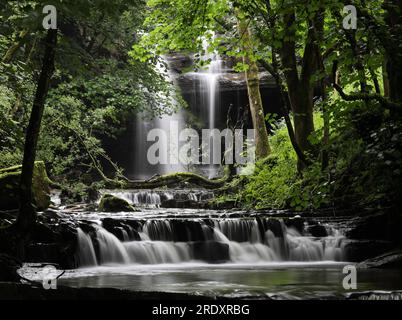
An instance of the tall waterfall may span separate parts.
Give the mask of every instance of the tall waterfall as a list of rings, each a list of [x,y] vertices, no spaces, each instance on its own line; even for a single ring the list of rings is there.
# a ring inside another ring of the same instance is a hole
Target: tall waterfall
[[[219,55],[215,52],[211,53],[207,53],[204,59],[210,61],[207,70],[202,70],[195,74],[199,76],[199,80],[200,92],[202,92],[202,98],[201,102],[207,115],[206,119],[209,120],[207,124],[209,129],[213,129],[217,127],[216,121],[219,114],[219,82],[219,78],[222,72],[222,60]],[[208,51],[207,44],[204,44],[204,51]]]
[[[221,110],[219,81],[224,71],[224,64],[222,59],[217,52],[209,52],[208,48],[208,44],[205,40],[203,50],[204,54],[202,58],[207,64],[207,68],[185,74],[191,77],[195,87],[196,97],[189,105],[189,111],[202,126],[200,129],[220,129],[222,120],[220,117]],[[146,141],[148,132],[152,129],[162,129],[169,136],[171,132],[174,132],[171,127],[173,123],[178,124],[178,132],[188,127],[193,127],[192,123],[186,122],[187,117],[185,117],[182,109],[170,115],[165,115],[158,119],[147,120],[145,114],[138,114],[133,124],[133,131],[136,139],[132,142],[135,152],[133,161],[134,167],[131,171],[131,176],[137,179],[145,179],[157,174],[163,174],[181,171],[188,171],[190,168],[180,164],[175,165],[166,164],[150,165],[146,157],[149,147],[152,143]],[[214,178],[218,175],[220,166],[212,164],[202,165],[197,164],[196,168],[192,167],[191,170],[195,169],[210,178]],[[161,74],[163,74],[169,82],[175,83],[176,79],[169,67],[169,61],[163,57],[163,61],[168,67],[167,71],[161,64],[157,66]],[[175,154],[175,149],[181,147],[176,142],[169,139],[167,143],[162,145],[167,148],[168,155]],[[211,144],[210,150],[201,150],[204,152],[209,152],[212,160],[213,153]]]
[[[79,230],[77,260],[79,265],[97,265],[114,263],[119,264],[149,264],[180,263],[192,261],[201,261],[211,263],[259,263],[289,261],[342,261],[343,256],[342,241],[343,237],[338,231],[327,227],[328,236],[319,238],[313,237],[307,233],[302,234],[292,227],[287,227],[281,219],[265,218],[239,219],[226,218],[212,219],[199,218],[183,220],[179,219],[115,220],[95,226],[92,238],[88,235]]]
[[[208,67],[197,72],[192,72],[188,73],[195,79],[199,87],[194,91],[198,93],[196,101],[196,105],[192,106],[192,112],[199,116],[205,126],[205,129],[219,129],[219,118],[221,110],[220,108],[219,79],[222,75],[223,69],[223,61],[217,52],[208,52],[208,43],[204,40],[203,47],[204,55],[202,59],[208,63]],[[219,168],[218,165],[209,164],[203,169],[209,178],[213,178],[217,176]],[[209,153],[212,159],[213,152],[210,147]]]
[[[167,153],[169,159],[171,154],[175,154],[179,147],[174,138],[172,142],[169,140],[172,135],[171,132],[175,132],[176,126],[179,133],[187,125],[185,124],[183,110],[179,109],[169,114],[167,114],[155,119],[147,119],[146,114],[142,113],[137,115],[133,124],[134,139],[132,147],[135,152],[133,161],[134,165],[131,175],[137,179],[147,179],[157,174],[162,175],[167,173],[180,172],[186,171],[186,168],[176,161],[177,163],[168,162],[167,164],[160,164],[150,165],[146,156],[150,146],[155,142],[147,142],[147,134],[153,129],[160,129],[165,133],[168,139],[167,143],[162,142],[161,146],[167,149],[162,151]],[[173,83],[174,79],[169,68],[165,69],[164,65],[168,65],[168,61],[162,56],[162,62],[157,65],[158,71],[165,77],[168,82]],[[176,101],[175,100],[171,102],[175,105]]]

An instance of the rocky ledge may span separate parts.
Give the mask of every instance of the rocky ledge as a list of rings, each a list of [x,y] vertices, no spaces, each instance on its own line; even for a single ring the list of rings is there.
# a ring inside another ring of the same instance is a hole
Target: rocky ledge
[[[358,268],[370,268],[395,269],[402,268],[402,250],[395,250],[390,252],[389,252],[371,259],[366,260],[362,262],[357,265]]]

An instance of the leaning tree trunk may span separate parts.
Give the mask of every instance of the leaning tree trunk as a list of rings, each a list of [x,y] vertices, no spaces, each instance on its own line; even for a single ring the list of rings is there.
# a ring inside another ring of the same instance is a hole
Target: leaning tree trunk
[[[246,21],[241,13],[237,13],[238,23],[238,29],[245,54],[243,58],[243,64],[248,65],[248,69],[245,73],[246,78],[249,102],[253,125],[255,132],[255,144],[256,152],[255,150],[256,159],[262,159],[269,155],[271,151],[268,136],[260,90],[259,85],[259,70],[256,61],[249,58],[248,54],[252,54],[253,50],[251,39],[251,34]]]
[[[57,41],[57,30],[49,29],[45,38],[45,51],[40,76],[38,82],[34,101],[26,133],[20,185],[20,209],[16,224],[17,230],[23,237],[29,237],[29,234],[36,222],[36,210],[33,203],[32,188],[32,182],[37,145],[46,98],[49,88],[51,78],[54,71],[54,67],[55,49]]]

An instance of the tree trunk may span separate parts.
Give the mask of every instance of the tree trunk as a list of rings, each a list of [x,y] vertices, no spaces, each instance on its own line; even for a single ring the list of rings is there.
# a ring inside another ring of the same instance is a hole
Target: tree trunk
[[[400,88],[402,81],[402,57],[400,48],[402,41],[402,0],[387,0],[383,3],[387,13],[386,16],[386,21],[389,27],[390,37],[392,43],[388,44],[389,47],[387,51],[386,62],[387,60],[386,67],[389,86],[389,96],[391,100],[398,103],[402,103],[402,91]]]
[[[312,83],[312,77],[317,70],[317,53],[320,49],[318,45],[322,38],[325,10],[323,4],[320,2],[320,8],[308,22],[309,27],[302,60],[302,68],[299,76],[297,57],[296,59],[296,28],[297,24],[295,11],[291,9],[283,15],[283,22],[285,26],[284,33],[282,40],[282,46],[279,52],[287,85],[294,118],[294,124],[296,141],[302,152],[305,154],[315,155],[315,151],[309,140],[310,134],[314,132],[313,109],[313,105],[314,83]],[[298,164],[299,171],[304,169],[307,164],[299,159]]]
[[[41,73],[39,78],[35,96],[28,126],[26,131],[26,135],[20,185],[20,209],[16,224],[18,232],[26,238],[29,234],[36,222],[36,211],[33,203],[32,188],[32,182],[35,158],[37,145],[45,102],[54,68],[55,49],[57,41],[57,30],[49,29],[45,39],[45,50]]]
[[[390,94],[389,85],[389,81],[387,73],[387,65],[386,60],[384,60],[382,68],[383,85],[383,89],[384,95],[385,97],[389,98]]]
[[[313,89],[311,85],[305,86],[300,84],[296,90],[289,90],[290,99],[293,109],[294,125],[296,142],[301,149],[303,153],[313,153],[313,146],[309,140],[309,136],[314,132],[313,109]],[[299,161],[298,164],[298,169],[303,170],[306,164]]]
[[[257,160],[267,157],[271,151],[269,143],[268,134],[265,119],[264,111],[261,96],[259,85],[259,69],[255,60],[250,59],[249,55],[252,55],[253,51],[253,46],[251,40],[251,34],[243,14],[238,12],[237,16],[238,22],[238,29],[245,55],[243,58],[243,64],[248,65],[248,69],[245,73],[246,78],[249,102],[253,125],[255,132],[255,145],[256,149],[255,154]]]

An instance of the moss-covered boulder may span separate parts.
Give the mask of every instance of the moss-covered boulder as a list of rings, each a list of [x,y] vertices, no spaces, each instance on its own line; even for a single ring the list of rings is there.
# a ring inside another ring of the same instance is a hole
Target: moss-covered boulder
[[[21,165],[0,169],[0,210],[11,210],[19,208],[19,187],[21,171]],[[35,164],[33,176],[33,194],[36,207],[40,210],[45,210],[50,204],[50,188],[49,186],[50,180],[47,175],[44,163],[38,160]]]
[[[132,212],[139,211],[136,209],[125,200],[117,197],[110,194],[105,194],[101,199],[98,209],[98,211],[105,212]]]

